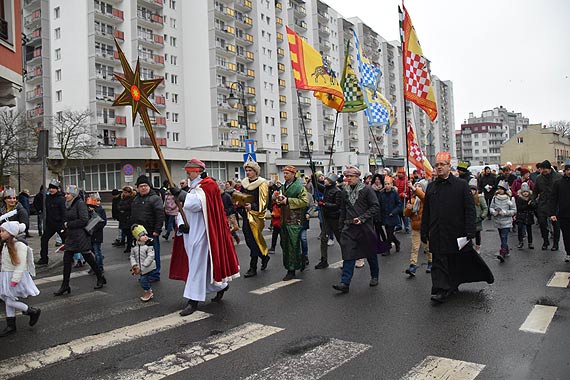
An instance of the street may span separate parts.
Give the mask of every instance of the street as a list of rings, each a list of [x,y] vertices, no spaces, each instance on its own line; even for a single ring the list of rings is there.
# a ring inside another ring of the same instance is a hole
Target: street
[[[230,283],[231,287],[220,304],[206,301],[195,314],[182,318],[177,314],[185,305],[182,282],[167,279],[172,241],[161,240],[162,266],[161,282],[153,284],[154,299],[147,303],[138,300],[143,292],[135,278],[130,275],[128,255],[110,244],[116,236],[116,222],[106,227],[104,245],[106,286],[98,291],[93,290],[96,278],[86,273],[88,268],[74,269],[75,277],[71,279],[71,295],[53,297],[61,282],[61,262],[41,272],[36,279],[41,294],[25,302],[43,309],[36,327],[29,328],[27,316],[17,315],[17,333],[0,341],[0,379],[229,379],[517,379],[570,379],[570,301],[568,283],[570,263],[564,263],[565,251],[542,251],[538,227],[534,226],[535,250],[516,250],[516,233],[510,233],[511,256],[501,265],[495,257],[499,247],[499,237],[490,220],[484,222],[482,256],[494,273],[495,284],[481,283],[462,285],[459,293],[444,304],[434,306],[430,301],[431,278],[425,271],[426,256],[420,255],[420,267],[414,279],[403,273],[409,263],[410,237],[402,232],[397,235],[402,242],[402,251],[380,259],[380,286],[373,288],[368,285],[370,278],[368,267],[357,269],[348,294],[339,294],[330,286],[339,282],[340,249],[338,243],[329,248],[329,263],[336,263],[324,271],[313,269],[320,257],[317,220],[312,218],[309,233],[309,269],[297,275],[296,281],[281,282],[284,273],[280,248],[272,255],[267,269],[251,279],[242,278],[249,264],[249,252],[243,240],[237,247],[242,277]],[[54,244],[54,238],[50,242],[50,261],[55,262]],[[39,253],[39,239],[35,237],[32,244],[37,257]],[[271,231],[265,230],[266,239],[270,241]]]

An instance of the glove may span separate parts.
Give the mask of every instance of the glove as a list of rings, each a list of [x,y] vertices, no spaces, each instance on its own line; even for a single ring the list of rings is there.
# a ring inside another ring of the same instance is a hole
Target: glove
[[[421,235],[421,242],[425,244],[429,243],[428,242],[428,236],[426,235]]]
[[[324,203],[323,201],[319,201],[317,202],[318,206],[322,206],[321,207],[325,204]]]
[[[184,224],[182,224],[178,226],[178,231],[182,233],[188,234],[189,232],[189,226]]]
[[[17,282],[11,281],[10,283],[10,287],[15,287],[19,284]]]
[[[176,198],[180,194],[181,190],[180,188],[174,186],[170,188],[169,187],[169,192]]]

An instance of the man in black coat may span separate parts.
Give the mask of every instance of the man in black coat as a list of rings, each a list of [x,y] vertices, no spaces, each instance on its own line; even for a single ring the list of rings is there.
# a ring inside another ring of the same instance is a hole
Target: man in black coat
[[[321,260],[315,267],[315,269],[323,269],[328,267],[328,249],[329,233],[331,230],[339,243],[340,241],[340,229],[339,222],[340,210],[342,203],[342,194],[336,183],[338,177],[335,173],[331,173],[325,178],[324,185],[317,181],[317,190],[323,194],[322,199],[317,202],[322,213],[322,225],[320,238],[321,242],[320,248],[321,252]]]
[[[163,202],[159,194],[151,189],[151,184],[147,176],[141,174],[135,183],[138,193],[133,199],[131,206],[131,223],[143,225],[150,235],[152,233],[156,264],[157,268],[151,278],[151,281],[160,281],[160,242],[159,238],[165,218]]]
[[[489,166],[486,166],[478,181],[478,191],[484,195],[485,200],[487,204],[487,208],[489,211],[491,201],[496,191],[498,182],[496,177],[492,174]],[[488,210],[488,219],[492,219],[490,213]]]
[[[112,197],[112,205],[111,214],[111,218],[118,221],[120,213],[119,210],[119,204],[121,200],[121,192],[117,189],[113,189],[111,193]],[[118,229],[118,234],[116,240],[111,245],[116,246],[124,245],[124,241],[127,238],[123,236],[121,229]]]
[[[551,195],[554,187],[554,183],[561,178],[560,174],[552,170],[551,164],[547,159],[541,163],[541,173],[536,179],[535,185],[533,193],[534,201],[537,206],[537,216],[543,240],[542,250],[547,250],[549,246],[549,239],[548,218],[552,215],[551,210]],[[558,221],[552,221],[553,235],[553,245],[551,250],[556,252],[559,248],[560,232],[560,226]]]
[[[376,247],[376,235],[374,227],[374,217],[379,211],[378,199],[371,187],[364,184],[360,179],[361,171],[350,164],[343,173],[348,180],[346,188],[342,193],[343,197],[339,222],[341,229],[340,243],[342,252],[343,263],[341,281],[338,285],[333,285],[334,289],[342,293],[348,293],[355,266],[356,260],[366,258],[369,262],[371,278],[369,285],[373,287],[378,285],[379,269]]]
[[[40,259],[36,263],[36,265],[48,265],[48,246],[50,238],[57,233],[59,234],[64,228],[65,217],[66,213],[65,198],[63,193],[59,189],[60,184],[57,180],[53,180],[49,183],[48,188],[49,194],[46,195],[45,203],[46,223],[41,239]]]
[[[424,244],[429,243],[430,250],[433,254],[431,299],[435,302],[440,303],[444,302],[448,296],[457,290],[458,284],[464,282],[456,277],[456,262],[459,251],[457,239],[461,237],[474,238],[476,230],[475,220],[476,214],[474,200],[468,185],[465,181],[451,174],[450,154],[446,152],[441,152],[436,155],[435,170],[438,177],[428,185],[426,192],[423,211],[421,229],[421,239]]]
[[[561,230],[566,253],[566,262],[570,262],[570,197],[567,195],[570,194],[570,164],[567,163],[564,167],[564,173],[563,177],[554,183],[551,197],[550,214],[550,218],[553,223],[558,222]]]

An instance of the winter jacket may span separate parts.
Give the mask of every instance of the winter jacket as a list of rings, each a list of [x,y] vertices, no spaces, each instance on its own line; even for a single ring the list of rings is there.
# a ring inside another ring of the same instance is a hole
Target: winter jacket
[[[18,201],[24,208],[27,212],[29,216],[30,213],[30,205],[29,196],[27,193],[21,192],[18,197]]]
[[[551,201],[549,209],[550,211],[550,216],[556,215],[560,218],[570,218],[570,196],[567,194],[570,194],[570,177],[564,176],[561,179],[555,182],[553,187]]]
[[[93,208],[92,206],[88,206],[88,209],[90,217],[93,212],[96,212],[103,220],[98,223],[92,231],[91,236],[91,242],[96,243],[103,242],[103,230],[107,223],[107,219],[105,210],[100,206]]]
[[[551,200],[551,194],[554,187],[554,183],[563,177],[558,173],[554,171],[547,175],[543,174],[539,175],[536,180],[535,185],[533,196],[533,200],[535,201],[538,217],[547,217],[552,215],[551,210],[552,203]]]
[[[518,196],[515,198],[516,202],[516,207],[517,211],[516,216],[516,224],[523,224],[530,225],[534,224],[534,215],[535,205],[532,199],[532,193],[528,198],[524,198],[519,191]]]
[[[164,221],[164,209],[162,199],[152,188],[147,195],[143,196],[141,194],[137,194],[133,199],[131,207],[131,220],[132,224],[140,224],[144,226],[150,237],[153,233],[160,234]]]
[[[488,209],[487,204],[485,198],[482,194],[477,194],[476,196],[478,197],[479,205],[476,204],[474,199],[476,215],[476,231],[482,231],[482,224],[483,220],[485,220],[488,213]]]
[[[46,193],[38,192],[34,197],[33,203],[32,206],[38,214],[43,212],[44,205],[43,205],[45,194]]]
[[[525,181],[521,178],[517,178],[513,183],[511,187],[510,186],[511,194],[514,196],[518,196],[518,193],[521,188],[522,183],[527,183],[529,186],[530,190],[534,190],[534,183],[533,181],[529,179]]]
[[[21,279],[24,272],[28,271],[28,263],[27,259],[28,251],[28,246],[22,242],[19,241],[15,242],[16,250],[16,254],[20,263],[16,265],[13,264],[6,244],[2,244],[1,271],[4,272],[13,272],[12,276],[10,281],[14,282],[19,283]]]
[[[222,194],[221,192],[222,203],[223,203],[226,216],[229,216],[236,213],[235,207],[232,201],[231,195],[227,192],[223,192]]]
[[[72,201],[70,206],[66,208],[65,221],[67,230],[65,244],[65,251],[71,251],[75,253],[82,252],[86,252],[91,250],[91,238],[84,228],[87,224],[89,220],[88,207],[78,195]]]
[[[15,210],[17,211],[17,214],[7,219],[9,221],[17,221],[26,225],[27,228],[29,228],[29,215],[25,208],[18,202],[15,206]],[[2,215],[8,212],[6,205],[6,203],[2,201],[0,205],[0,215]]]
[[[58,191],[56,194],[47,193],[45,202],[46,208],[46,222],[48,226],[55,227],[57,231],[63,229],[63,224],[65,220],[66,214],[65,197],[63,193]]]
[[[422,239],[429,241],[431,251],[435,254],[453,254],[458,253],[457,238],[462,237],[473,237],[476,231],[475,222],[476,214],[472,192],[465,181],[450,174],[447,179],[437,179],[429,183],[427,187],[422,218],[421,233]]]
[[[404,210],[404,216],[410,217],[412,230],[420,231],[421,227],[421,223],[424,205],[425,194],[421,187],[417,185],[416,190],[414,195],[417,196],[412,198],[412,206],[414,206],[415,202],[418,201],[415,197],[419,198],[420,205],[418,213],[413,213],[412,210],[406,207]]]
[[[164,207],[164,211],[167,216],[177,216],[179,211],[178,207],[176,204],[174,196],[168,193],[165,196]]]
[[[396,226],[399,221],[399,213],[402,207],[402,203],[400,197],[396,188],[392,188],[392,190],[388,192],[385,190],[380,192],[380,212],[382,224],[388,226]]]
[[[491,199],[494,195],[498,184],[497,177],[490,173],[488,175],[484,174],[480,176],[478,183],[478,191],[483,194],[486,199]]]
[[[512,217],[516,215],[517,211],[516,207],[515,200],[505,194],[496,194],[493,198],[490,205],[490,212],[493,217],[495,227],[499,229],[508,228],[512,227],[513,218]],[[495,215],[496,212],[499,215]]]
[[[132,225],[131,220],[131,216],[132,202],[134,195],[129,197],[121,198],[121,200],[118,207],[119,213],[118,219],[119,223],[119,229],[130,229]]]
[[[131,252],[130,257],[131,267],[138,266],[141,270],[141,274],[147,274],[152,271],[156,269],[155,252],[152,243],[148,245],[139,241],[137,241],[135,245],[131,248]]]
[[[121,200],[121,195],[117,196],[112,198],[112,213],[111,215],[112,219],[119,220],[119,204]]]
[[[402,202],[402,206],[404,204],[406,200],[410,198],[411,194],[411,190],[408,185],[408,177],[406,176],[402,177],[404,178],[399,178],[397,175],[394,181],[394,186],[397,190],[399,196]],[[406,192],[407,190],[407,197],[404,196]]]
[[[330,186],[325,186],[323,191],[321,209],[323,218],[330,219],[338,219],[340,215],[340,210],[342,198],[341,190],[334,184]]]
[[[280,222],[281,216],[281,208],[274,203],[272,207],[271,214],[271,226],[279,228],[281,227],[281,220]]]

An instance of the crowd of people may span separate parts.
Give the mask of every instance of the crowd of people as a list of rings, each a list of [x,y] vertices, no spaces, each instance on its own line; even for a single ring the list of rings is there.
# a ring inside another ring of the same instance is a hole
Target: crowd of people
[[[241,275],[235,247],[241,243],[239,229],[249,250],[249,265],[243,277],[252,278],[267,268],[279,240],[284,271],[283,282],[292,280],[309,265],[307,232],[311,217],[318,216],[320,259],[313,268],[323,271],[329,267],[328,249],[336,243],[340,245],[343,260],[339,282],[332,285],[337,292],[348,293],[355,270],[369,264],[371,288],[379,285],[379,257],[401,252],[401,240],[410,236],[411,248],[406,274],[414,278],[419,268],[419,253],[425,254],[427,262],[425,270],[432,278],[431,301],[441,304],[457,292],[459,284],[479,281],[494,282],[493,275],[479,254],[483,243],[481,233],[484,219],[492,219],[500,238],[496,257],[503,264],[510,255],[509,234],[517,230],[518,249],[524,249],[524,240],[528,241],[528,249],[534,250],[532,228],[536,218],[543,239],[542,250],[559,251],[560,231],[565,243],[570,244],[570,200],[562,195],[570,189],[570,164],[565,165],[562,175],[547,161],[539,163],[532,174],[527,168],[506,166],[494,175],[489,166],[474,176],[469,172],[467,163],[461,162],[453,171],[450,153],[441,152],[436,155],[434,178],[428,178],[418,169],[408,178],[405,168],[398,168],[394,174],[387,168],[363,175],[357,166],[348,165],[341,174],[316,172],[308,176],[301,175],[296,167],[289,165],[282,169],[283,182],[268,180],[260,176],[260,166],[252,160],[244,164],[245,178],[241,181],[219,181],[208,176],[205,163],[194,157],[185,164],[186,177],[176,186],[165,181],[160,189],[153,189],[147,176],[139,175],[134,187],[126,186],[112,191],[111,218],[118,221],[118,233],[112,244],[130,254],[131,274],[137,277],[143,292],[140,300],[145,303],[154,297],[151,283],[161,280],[160,238],[173,241],[168,278],[185,281],[183,297],[189,301],[179,315],[186,316],[195,312],[209,293],[216,293],[213,301],[220,302],[229,288],[229,282]],[[107,282],[104,276],[103,229],[108,220],[98,193],[86,194],[73,184],[62,189],[58,181],[52,179],[45,194],[41,188],[32,206],[45,218],[45,224],[37,226],[41,241],[40,259],[35,264],[25,239],[29,234],[29,204],[19,199],[13,189],[3,190],[0,213],[5,221],[0,227],[2,262],[0,296],[6,304],[7,327],[0,336],[15,333],[15,309],[30,316],[30,325],[37,323],[41,310],[23,304],[19,299],[39,294],[32,280],[36,266],[49,263],[48,242],[56,234],[63,242],[63,282],[54,295],[60,296],[71,293],[70,278],[73,262],[77,266],[88,264],[97,279],[95,289],[101,289]],[[270,245],[265,239],[263,232],[267,224],[272,233]]]

